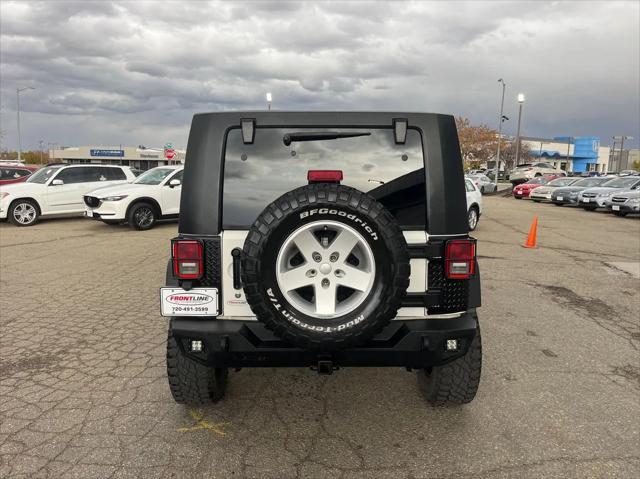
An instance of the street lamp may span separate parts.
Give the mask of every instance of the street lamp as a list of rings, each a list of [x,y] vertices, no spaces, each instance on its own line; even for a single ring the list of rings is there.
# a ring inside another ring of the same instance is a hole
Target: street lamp
[[[497,82],[502,84],[502,92],[500,112],[499,122],[497,154],[496,160],[495,171],[494,179],[497,187],[499,176],[500,154],[501,152],[502,124],[506,118],[503,113],[504,101],[505,94],[506,84],[501,77]]]
[[[617,172],[619,172],[622,165],[623,149],[625,139],[626,140],[632,140],[635,138],[631,136],[615,136],[613,137],[614,143],[614,151],[615,149],[615,142],[620,139],[620,152],[616,167]]]
[[[267,92],[266,95],[266,99],[268,106],[268,110],[271,110],[272,95],[271,92]]]
[[[55,160],[56,157],[55,152],[56,148],[57,150],[58,143],[56,142],[48,142],[49,149],[48,158],[48,163],[50,163],[52,158]]]
[[[519,104],[519,111],[517,127],[516,144],[516,154],[515,163],[517,167],[519,163],[520,147],[520,140],[521,122],[523,105],[525,101],[525,96],[522,92],[517,95],[517,100]]]
[[[16,88],[17,102],[17,121],[18,143],[18,161],[21,162],[21,138],[20,115],[20,92],[27,90],[35,90],[35,87],[26,87],[22,88]]]

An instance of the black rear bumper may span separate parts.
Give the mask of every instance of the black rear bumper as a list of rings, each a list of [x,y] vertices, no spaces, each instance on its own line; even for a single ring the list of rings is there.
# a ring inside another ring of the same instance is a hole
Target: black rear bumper
[[[198,362],[214,367],[323,367],[399,367],[424,368],[443,364],[462,356],[466,353],[478,327],[478,319],[474,310],[456,318],[442,319],[394,320],[381,332],[362,346],[339,351],[319,352],[301,349],[284,342],[257,321],[219,320],[184,318],[175,318],[171,320],[172,333],[186,356]],[[202,352],[190,352],[191,340],[203,340],[204,348]],[[458,350],[446,350],[447,339],[457,339]]]

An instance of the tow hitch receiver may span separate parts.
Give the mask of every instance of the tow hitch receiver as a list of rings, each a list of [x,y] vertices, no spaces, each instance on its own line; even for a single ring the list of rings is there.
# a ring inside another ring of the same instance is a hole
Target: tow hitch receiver
[[[319,360],[316,367],[311,367],[312,370],[316,370],[319,375],[332,375],[333,371],[338,369],[338,367],[333,365],[333,362],[330,360]]]

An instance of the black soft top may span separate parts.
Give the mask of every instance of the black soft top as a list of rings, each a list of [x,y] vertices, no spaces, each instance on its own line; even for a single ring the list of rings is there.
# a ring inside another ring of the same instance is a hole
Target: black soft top
[[[234,111],[227,112],[195,114],[192,121],[185,161],[184,186],[182,190],[179,235],[207,236],[220,234],[221,227],[222,188],[226,131],[235,128],[240,128],[242,120],[253,119],[256,127],[302,128],[307,127],[330,128],[348,127],[353,128],[392,128],[396,119],[406,119],[409,128],[417,129],[421,134],[423,142],[425,165],[426,207],[426,230],[431,236],[446,235],[466,235],[468,231],[466,198],[463,167],[454,116],[428,113],[384,112],[316,112],[284,111]]]

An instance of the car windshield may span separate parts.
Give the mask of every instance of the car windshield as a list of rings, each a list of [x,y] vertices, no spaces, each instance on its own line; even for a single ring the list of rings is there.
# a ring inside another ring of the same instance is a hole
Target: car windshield
[[[593,187],[601,185],[601,184],[608,179],[604,178],[586,178],[580,180],[573,184],[573,186],[586,187]]]
[[[533,165],[529,163],[525,163],[517,166],[516,169],[528,168],[532,166]]]
[[[27,179],[27,182],[32,183],[36,183],[43,184],[47,182],[61,167],[44,167],[32,175]]]
[[[576,182],[576,178],[557,178],[548,183],[550,187],[551,186],[558,187],[571,185],[572,183]]]
[[[548,183],[549,180],[547,178],[541,177],[536,177],[538,178],[534,178],[528,181],[527,184],[544,184]]]
[[[153,185],[158,185],[168,176],[176,170],[169,168],[154,168],[142,174],[133,182],[134,184]]]
[[[638,178],[613,178],[600,185],[604,187],[619,188],[626,188],[634,186],[634,184],[640,181]]]

